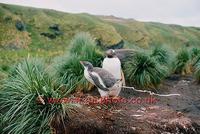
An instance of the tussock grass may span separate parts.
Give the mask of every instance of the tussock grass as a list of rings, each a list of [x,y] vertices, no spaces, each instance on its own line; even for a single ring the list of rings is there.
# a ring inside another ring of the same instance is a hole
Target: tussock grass
[[[140,53],[138,53],[133,56],[129,61],[125,63],[125,74],[129,83],[132,83],[138,86],[143,88],[146,87],[154,88],[158,86],[164,77],[167,76],[168,72],[166,67],[159,64],[156,60],[156,59],[150,56],[144,52]]]
[[[69,54],[56,59],[55,58],[54,64],[57,66],[54,66],[54,74],[58,81],[60,85],[64,85],[66,88],[66,94],[67,94],[77,89],[77,90],[81,90],[90,88],[90,84],[88,83],[84,77],[83,68],[80,63],[81,60],[85,60],[89,61],[95,66],[99,66],[101,65],[101,61],[103,57],[102,53],[99,48],[98,49],[93,38],[87,33],[80,33],[76,35],[75,36],[71,43],[72,48],[71,46],[70,52]]]
[[[75,90],[78,86],[79,85],[86,85],[87,83],[83,76],[83,69],[79,61],[80,61],[80,58],[76,55],[71,55],[69,56],[61,57],[57,59],[56,59],[55,63],[57,64],[54,68],[54,76],[57,80],[57,82],[59,85],[63,85],[65,92],[66,95]]]
[[[57,114],[64,116],[62,118],[66,117],[66,107],[70,107],[70,104],[48,104],[46,101],[45,105],[38,104],[36,100],[37,100],[38,96],[42,97],[45,102],[47,98],[62,98],[62,94],[59,89],[59,87],[56,87],[53,80],[46,71],[45,66],[41,60],[35,59],[30,59],[22,62],[18,64],[9,76],[7,80],[6,80],[0,93],[0,106],[1,104],[0,110],[2,115],[1,118],[2,121],[0,125],[1,131],[6,134],[8,133],[17,134],[26,132],[27,133],[36,133],[45,134],[50,133],[50,128],[49,124],[54,116]]]
[[[191,52],[191,58],[193,66],[195,66],[199,61],[200,63],[200,49],[198,48],[192,48],[190,52]]]
[[[151,57],[154,57],[158,63],[166,65],[169,65],[171,63],[173,54],[172,55],[172,51],[171,53],[170,50],[166,48],[159,46],[157,46],[153,48],[151,55]]]
[[[192,48],[191,51],[191,57],[192,59],[200,55],[200,49],[198,48]]]
[[[191,49],[191,51],[192,63],[194,71],[194,75],[198,83],[200,83],[200,49],[198,48],[195,48]]]
[[[174,59],[175,61],[175,56],[174,52],[170,47],[162,46],[155,46],[151,51],[150,56],[156,60],[160,65],[165,66],[166,70],[167,68],[168,74],[169,76],[172,72],[173,74],[173,64],[172,66]]]
[[[197,63],[196,63],[194,67],[195,67],[195,70],[194,75],[198,83],[200,83],[200,62],[199,62]]]
[[[70,52],[71,54],[75,54],[79,55],[86,52],[83,51],[83,50],[85,46],[89,46],[93,48],[95,47],[95,42],[89,33],[86,33],[82,32],[77,34],[76,34],[72,40],[70,45],[71,47]]]
[[[183,74],[181,75],[190,74],[192,71],[191,60],[191,56],[188,50],[186,49],[183,49],[179,50],[175,58],[174,65],[174,72],[178,74]]]
[[[82,32],[77,34],[76,34],[71,43],[70,55],[76,55],[74,56],[79,57],[80,60],[88,60],[94,64],[96,66],[100,66],[103,54],[101,51],[101,49],[96,46],[96,43],[92,37],[89,33]]]

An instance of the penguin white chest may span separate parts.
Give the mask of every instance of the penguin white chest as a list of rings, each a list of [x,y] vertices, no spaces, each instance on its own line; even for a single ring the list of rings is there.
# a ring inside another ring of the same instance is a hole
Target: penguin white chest
[[[90,76],[88,70],[86,68],[84,71],[84,75],[87,80],[94,85],[94,82]]]
[[[117,57],[113,58],[108,58],[106,57],[103,62],[103,64],[102,68],[106,70],[112,74],[116,79],[121,79],[121,63],[119,59]]]

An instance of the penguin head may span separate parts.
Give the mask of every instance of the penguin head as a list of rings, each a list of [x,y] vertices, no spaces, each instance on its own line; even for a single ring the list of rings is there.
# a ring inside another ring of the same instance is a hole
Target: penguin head
[[[80,61],[80,62],[85,69],[89,70],[93,69],[93,66],[90,62],[86,61]]]
[[[106,51],[106,54],[108,58],[112,58],[116,56],[115,50],[111,49],[110,49]]]

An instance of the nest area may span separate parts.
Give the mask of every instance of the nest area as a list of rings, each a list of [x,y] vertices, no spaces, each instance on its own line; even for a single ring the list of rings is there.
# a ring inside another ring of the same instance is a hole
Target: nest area
[[[60,123],[54,121],[55,124],[53,129],[56,134],[66,133],[89,134],[103,133],[116,134],[127,133],[146,134],[150,134],[171,133],[196,134],[200,133],[199,106],[198,99],[199,93],[197,89],[199,89],[198,85],[188,76],[184,77],[177,76],[173,76],[164,81],[161,87],[160,93],[168,93],[177,92],[181,94],[181,96],[165,97],[156,97],[159,101],[155,103],[150,104],[144,103],[106,103],[93,103],[81,104],[75,109],[69,113],[69,119],[64,124]],[[137,98],[138,96],[143,99],[150,97],[148,94],[132,92],[131,89],[127,89],[122,91],[120,95],[130,101],[133,97]],[[78,97],[84,99],[88,98],[88,100],[99,99],[96,89],[87,93],[76,93],[72,96]],[[191,107],[191,103],[197,104]],[[190,92],[187,92],[188,88],[190,88]]]
[[[54,121],[53,127],[54,133],[59,134],[64,134],[74,133],[80,134],[113,133],[114,134],[129,133],[148,134],[155,133],[157,134],[166,132],[171,133],[200,133],[199,125],[195,122],[190,119],[180,112],[176,112],[170,109],[166,108],[162,108],[158,106],[153,106],[138,108],[133,108],[133,106],[111,105],[85,105],[75,109],[73,113],[70,114],[70,120],[66,120],[63,124],[63,122],[57,123],[59,122]]]

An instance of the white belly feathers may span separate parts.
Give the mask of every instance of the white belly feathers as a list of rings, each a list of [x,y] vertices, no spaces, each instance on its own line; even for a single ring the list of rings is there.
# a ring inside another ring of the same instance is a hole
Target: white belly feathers
[[[84,75],[87,80],[94,85],[95,85],[94,82],[91,77],[90,77],[87,69],[84,70]]]
[[[106,70],[112,74],[116,79],[121,79],[121,63],[119,59],[117,57],[113,58],[108,58],[106,57],[103,62],[102,68]]]

